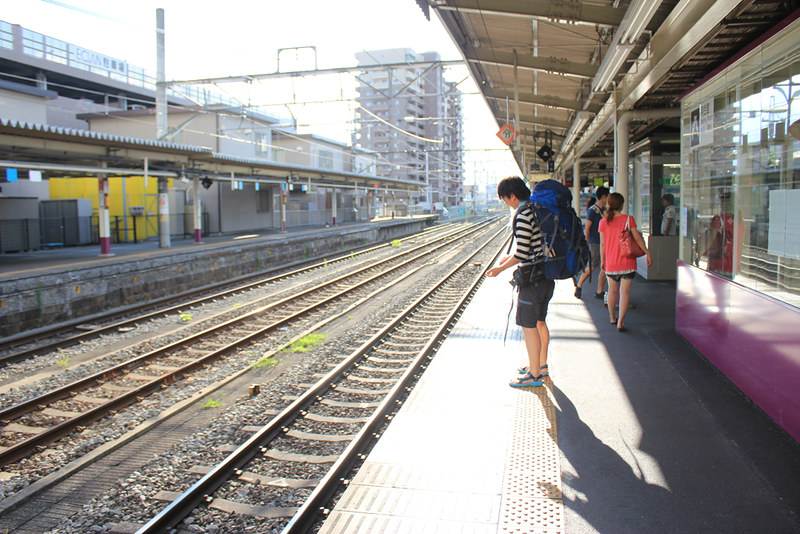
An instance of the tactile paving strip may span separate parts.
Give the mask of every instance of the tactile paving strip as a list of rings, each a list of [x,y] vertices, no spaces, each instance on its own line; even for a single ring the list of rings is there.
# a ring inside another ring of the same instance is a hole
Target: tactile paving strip
[[[564,531],[564,519],[555,410],[550,389],[552,382],[548,379],[544,387],[520,388],[515,407],[515,420],[507,456],[503,485],[500,520],[497,532],[555,533]]]

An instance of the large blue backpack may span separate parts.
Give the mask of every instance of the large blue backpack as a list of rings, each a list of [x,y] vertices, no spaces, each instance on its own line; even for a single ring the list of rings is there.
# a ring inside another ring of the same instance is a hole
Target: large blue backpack
[[[539,182],[534,186],[530,199],[533,211],[543,234],[545,257],[543,261],[545,278],[554,280],[574,277],[584,271],[591,262],[590,249],[585,238],[582,223],[572,205],[572,195],[569,189],[558,181],[549,179]]]

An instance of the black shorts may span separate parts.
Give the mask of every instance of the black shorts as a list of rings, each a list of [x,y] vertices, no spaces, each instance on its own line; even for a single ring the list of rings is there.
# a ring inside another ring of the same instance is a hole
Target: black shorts
[[[532,284],[524,287],[520,287],[517,301],[516,324],[523,327],[530,328],[535,328],[537,325],[537,321],[545,321],[549,302],[553,295],[555,282],[552,280],[542,279]]]
[[[634,279],[637,272],[633,271],[632,272],[621,274],[607,274],[607,276],[613,280],[618,283],[620,283],[622,279]]]

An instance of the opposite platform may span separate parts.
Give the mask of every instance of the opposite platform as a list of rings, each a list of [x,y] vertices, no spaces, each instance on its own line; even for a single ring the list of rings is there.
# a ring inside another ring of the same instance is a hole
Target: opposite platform
[[[600,299],[576,300],[570,282],[558,282],[548,317],[551,332],[550,363],[552,378],[544,387],[513,389],[506,385],[525,358],[520,329],[511,322],[505,347],[502,342],[512,294],[504,274],[500,278],[486,280],[408,399],[348,487],[322,529],[322,533],[533,532],[798,532],[800,453],[797,443],[784,433],[674,332],[674,283],[636,280],[632,289],[635,308],[629,312],[627,333],[616,332]]]
[[[112,245],[112,256],[99,256],[95,247],[71,247],[14,254],[0,254],[0,335],[21,337],[40,328],[69,321],[90,324],[94,321],[103,320],[109,311],[186,293],[215,284],[228,283],[273,269],[294,267],[315,258],[343,255],[344,251],[399,239],[426,229],[432,220],[424,217],[348,224],[329,228],[295,228],[286,233],[228,235],[206,238],[206,242],[178,241],[170,248],[160,248],[157,241]]]

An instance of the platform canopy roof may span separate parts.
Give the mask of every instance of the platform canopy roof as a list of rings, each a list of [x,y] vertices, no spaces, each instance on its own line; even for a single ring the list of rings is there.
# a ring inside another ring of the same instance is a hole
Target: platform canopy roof
[[[532,163],[544,163],[538,153],[545,144],[552,149],[557,170],[568,170],[576,157],[594,166],[607,162],[610,169],[614,147],[613,135],[615,115],[631,109],[657,109],[678,107],[681,96],[789,17],[800,5],[798,1],[744,0],[416,0],[428,16],[431,10],[437,13],[459,49],[497,121],[498,129],[509,122],[519,134],[512,148],[519,167],[528,170]],[[632,123],[631,140],[637,140],[670,119],[661,119]]]
[[[279,163],[257,158],[242,158],[214,152],[209,148],[163,142],[154,140],[106,134],[83,130],[0,119],[0,168],[15,168],[50,172],[59,176],[142,176],[146,171],[149,176],[157,177],[192,178],[196,176],[221,181],[240,181],[279,184],[294,180],[330,187],[376,187],[400,190],[422,190],[426,184],[416,181]]]

